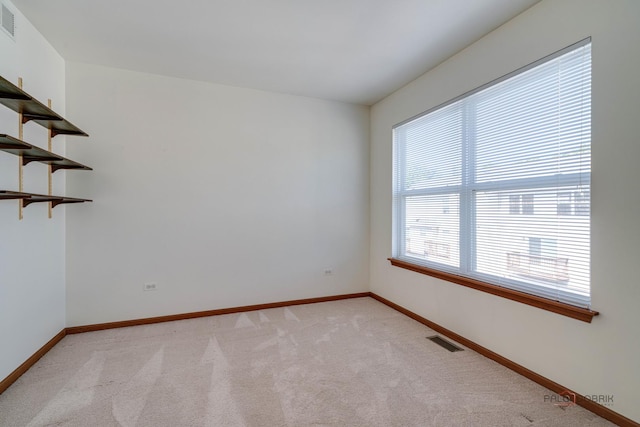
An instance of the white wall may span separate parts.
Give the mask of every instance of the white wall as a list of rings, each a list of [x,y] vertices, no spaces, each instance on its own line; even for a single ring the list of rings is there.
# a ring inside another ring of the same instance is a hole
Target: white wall
[[[67,110],[91,136],[89,144],[68,144],[68,156],[93,166],[96,171],[68,178],[68,194],[95,198],[94,203],[67,209],[67,326],[114,321],[355,292],[368,291],[369,108],[360,106],[204,83],[70,62],[67,66]],[[158,282],[158,291],[142,292],[144,282]],[[332,276],[324,276],[325,267],[335,270]]]
[[[0,201],[0,343],[0,380],[7,376],[37,350],[65,327],[65,241],[65,207],[56,207],[52,220],[47,218],[47,204],[32,204],[24,210],[24,220],[18,220],[18,201]],[[23,77],[24,90],[46,104],[48,98],[52,99],[54,111],[65,115],[64,61],[13,5],[5,0],[5,4],[16,14],[16,40],[12,40],[4,31],[0,29],[0,75],[17,85],[18,77]],[[0,189],[18,191],[18,157],[0,151]],[[47,194],[47,166],[39,163],[32,163],[24,168],[24,191]],[[4,106],[0,106],[0,133],[18,137],[18,115]],[[47,130],[34,123],[24,125],[24,140],[39,147],[47,148]],[[65,172],[59,171],[54,176],[54,194],[64,194]],[[54,152],[64,153],[65,136],[56,136],[53,142]]]
[[[372,107],[371,186],[371,290],[528,368],[582,394],[614,395],[612,410],[640,422],[640,407],[637,403],[640,392],[639,287],[636,267],[640,242],[640,191],[639,145],[640,77],[640,2],[633,0],[544,0],[538,4],[408,85]],[[395,124],[588,36],[593,36],[592,185],[592,286],[593,308],[602,313],[589,324],[416,273],[390,266],[387,259],[391,254],[392,153],[391,128]]]

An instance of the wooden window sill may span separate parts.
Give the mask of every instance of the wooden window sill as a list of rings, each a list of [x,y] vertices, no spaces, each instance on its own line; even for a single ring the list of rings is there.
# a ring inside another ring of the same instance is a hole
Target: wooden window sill
[[[586,309],[559,302],[491,284],[477,280],[445,272],[440,271],[394,258],[388,258],[392,265],[398,267],[434,277],[505,298],[549,311],[589,323],[599,312]]]

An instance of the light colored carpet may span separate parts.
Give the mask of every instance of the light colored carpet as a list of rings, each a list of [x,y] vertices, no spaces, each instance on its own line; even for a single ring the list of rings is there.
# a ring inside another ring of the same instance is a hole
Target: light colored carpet
[[[0,426],[12,426],[362,426],[602,426],[611,424],[580,407],[561,408],[543,400],[550,391],[470,350],[452,353],[424,338],[436,334],[432,330],[368,297],[110,330],[67,336],[4,393],[0,397]]]

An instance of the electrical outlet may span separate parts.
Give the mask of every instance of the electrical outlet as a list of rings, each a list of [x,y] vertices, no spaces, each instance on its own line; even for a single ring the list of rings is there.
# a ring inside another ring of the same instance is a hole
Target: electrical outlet
[[[329,267],[324,269],[324,274],[325,276],[329,276],[333,275],[333,268]]]
[[[151,282],[147,283],[144,283],[143,287],[143,291],[154,291],[158,289],[158,286],[156,282]]]

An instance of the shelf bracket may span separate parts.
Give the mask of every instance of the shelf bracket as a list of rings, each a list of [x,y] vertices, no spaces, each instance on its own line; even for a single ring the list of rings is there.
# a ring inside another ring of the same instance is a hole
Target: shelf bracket
[[[48,195],[51,196],[52,194],[52,186],[53,188],[52,179],[52,175],[55,171],[52,164],[49,164],[48,171]],[[53,131],[51,127],[49,127],[48,132],[48,151],[52,153],[52,140],[53,136]],[[53,202],[48,203],[48,218],[51,219],[52,217],[52,211],[55,206]],[[48,98],[48,108],[51,109],[52,107],[52,100]]]
[[[49,115],[41,115],[30,113],[23,113],[23,120],[22,118],[23,124],[25,124],[32,120],[42,120],[59,121],[58,119]]]
[[[63,198],[62,197],[50,196],[46,196],[34,195],[31,197],[22,199],[22,205],[25,207],[33,203],[53,202],[62,202]]]
[[[86,200],[67,200],[61,199],[59,200],[55,200],[51,201],[52,208],[54,208],[59,205],[62,204],[82,203],[86,202],[84,201]]]
[[[57,157],[34,157],[26,156],[22,155],[22,162],[23,166],[25,166],[32,162],[36,161],[38,162],[42,162],[59,160],[59,158]]]
[[[22,155],[19,156],[18,174],[18,178],[19,192],[23,192],[24,186],[23,171],[24,163],[23,165],[24,160]],[[18,139],[23,140],[23,134],[24,118],[22,113],[18,113]],[[19,203],[19,210],[18,214],[19,220],[23,220],[23,214],[24,200],[27,199],[22,199],[23,203]],[[18,77],[18,86],[21,91],[23,86],[23,82],[22,77]]]

